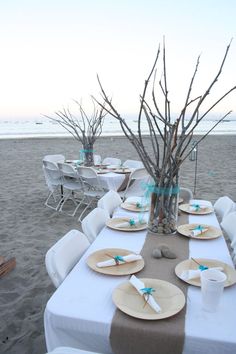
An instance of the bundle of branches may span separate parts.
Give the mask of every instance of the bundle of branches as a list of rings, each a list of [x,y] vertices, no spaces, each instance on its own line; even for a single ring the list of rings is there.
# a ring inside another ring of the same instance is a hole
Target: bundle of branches
[[[93,108],[93,112],[90,117],[87,115],[82,106],[78,101],[74,101],[79,109],[79,117],[72,114],[69,108],[64,108],[61,110],[55,112],[56,117],[45,116],[49,119],[58,123],[64,128],[78,141],[82,144],[83,148],[82,152],[83,152],[85,159],[85,165],[89,166],[93,165],[93,147],[95,142],[97,138],[101,135],[104,121],[107,111],[105,102],[101,105],[97,105],[95,100],[92,97]]]
[[[181,165],[191,152],[192,148],[188,149],[194,134],[195,129],[204,118],[227,96],[236,89],[236,86],[231,88],[200,114],[200,109],[216,83],[220,77],[230,47],[230,43],[227,47],[218,71],[214,78],[205,91],[197,97],[191,98],[191,94],[198,69],[200,57],[198,57],[194,71],[188,89],[184,105],[179,115],[173,120],[171,116],[170,101],[168,95],[166,60],[165,41],[163,45],[162,55],[163,75],[159,82],[162,95],[162,100],[165,106],[161,108],[155,93],[155,87],[156,67],[161,55],[160,45],[158,50],[153,66],[149,75],[145,82],[143,92],[140,96],[140,104],[138,116],[138,120],[137,135],[133,132],[125,120],[119,113],[106,93],[98,76],[98,80],[101,90],[103,99],[108,108],[102,103],[98,102],[100,106],[118,120],[125,135],[133,145],[140,157],[146,169],[152,177],[156,185],[161,186],[170,185],[171,180],[177,175]],[[148,153],[144,143],[144,137],[142,133],[142,123],[143,119],[147,120],[153,154]],[[221,121],[232,112],[229,111],[218,120],[211,129],[196,142],[195,146],[201,142]],[[152,104],[148,103],[146,98],[150,80],[154,77],[151,95],[152,99]],[[192,114],[188,113],[192,107]]]
[[[230,47],[230,43],[227,47],[223,59],[216,75],[205,91],[197,97],[191,98],[192,89],[199,65],[199,56],[188,88],[184,105],[177,118],[172,119],[171,115],[170,102],[168,93],[165,43],[163,43],[162,57],[163,75],[159,82],[162,101],[157,99],[155,91],[155,86],[156,68],[161,51],[159,47],[153,66],[149,75],[145,82],[143,92],[140,97],[140,104],[138,118],[137,134],[132,131],[125,119],[121,116],[104,90],[98,76],[98,80],[101,90],[103,99],[108,108],[106,109],[103,103],[99,103],[101,107],[118,120],[124,133],[136,150],[146,169],[152,178],[154,183],[147,185],[147,192],[150,191],[151,201],[149,220],[149,228],[153,233],[168,234],[175,232],[177,227],[178,195],[178,179],[180,167],[191,152],[221,121],[232,112],[228,112],[219,119],[206,134],[201,137],[190,149],[188,148],[192,140],[194,132],[201,121],[227,96],[236,89],[236,86],[232,87],[205,110],[201,113],[199,112],[220,76]],[[150,147],[145,146],[145,138],[142,132],[142,122],[144,119],[148,123],[150,142],[152,153],[149,152]],[[147,94],[151,77],[154,77],[151,95],[151,103],[148,103]],[[165,103],[162,108],[160,102]]]

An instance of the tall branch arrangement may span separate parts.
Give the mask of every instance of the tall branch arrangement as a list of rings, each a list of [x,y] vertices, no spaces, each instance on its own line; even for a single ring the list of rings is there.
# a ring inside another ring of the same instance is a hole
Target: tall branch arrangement
[[[92,98],[93,109],[93,113],[89,116],[87,115],[82,106],[79,102],[75,100],[76,105],[78,106],[79,112],[79,117],[72,114],[69,108],[60,110],[55,112],[56,117],[45,116],[49,119],[56,122],[64,128],[78,141],[82,144],[83,148],[82,152],[85,157],[85,165],[89,166],[93,165],[93,147],[96,140],[101,134],[105,117],[108,111],[106,108],[106,103],[99,105],[97,104],[95,99]]]
[[[179,169],[181,165],[191,152],[188,148],[193,137],[195,129],[204,118],[226,97],[236,89],[236,86],[231,88],[221,96],[202,113],[199,112],[220,76],[230,48],[230,43],[227,47],[224,56],[217,73],[214,78],[205,91],[197,97],[191,97],[193,87],[199,66],[200,58],[198,57],[190,82],[183,107],[176,119],[172,119],[167,80],[166,55],[165,44],[164,42],[162,51],[159,46],[153,66],[145,82],[142,94],[140,96],[140,104],[138,116],[138,124],[137,135],[132,131],[128,124],[115,107],[103,87],[98,76],[98,79],[104,103],[97,101],[103,109],[110,113],[115,118],[120,122],[120,125],[124,133],[136,150],[146,169],[155,182],[159,186],[169,186],[174,177],[178,174]],[[151,144],[153,154],[149,154],[144,143],[144,136],[142,132],[142,120],[146,120],[148,124]],[[162,61],[163,74],[158,84],[162,97],[162,108],[160,101],[156,96],[156,67],[160,60]],[[226,117],[232,112],[228,111],[225,115],[223,115],[209,131],[198,140],[197,145]],[[151,94],[151,103],[148,103],[146,98],[148,90]],[[153,84],[150,91],[149,89],[150,82],[153,77]],[[105,108],[104,102],[108,106]],[[189,113],[190,109],[192,113]]]

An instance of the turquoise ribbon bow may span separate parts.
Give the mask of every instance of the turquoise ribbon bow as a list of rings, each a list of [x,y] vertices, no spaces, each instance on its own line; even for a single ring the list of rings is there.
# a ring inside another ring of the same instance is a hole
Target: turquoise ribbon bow
[[[126,263],[125,262],[125,261],[123,257],[118,255],[117,255],[113,257],[117,266],[118,264],[119,266],[120,262]]]
[[[201,208],[202,207],[198,204],[193,204],[190,206],[194,207],[196,211],[199,211]]]
[[[202,232],[205,228],[203,226],[199,225],[193,228],[195,229],[192,230],[201,231]]]
[[[134,219],[130,219],[129,222],[130,226],[134,226],[135,224],[135,220]]]
[[[141,203],[137,202],[136,205],[137,208],[141,209],[143,207]]]
[[[143,295],[152,295],[153,291],[154,293],[155,291],[156,290],[150,287],[146,287],[139,290],[143,292]]]
[[[199,267],[198,267],[200,271],[203,271],[208,269],[208,267],[203,265],[199,265]]]

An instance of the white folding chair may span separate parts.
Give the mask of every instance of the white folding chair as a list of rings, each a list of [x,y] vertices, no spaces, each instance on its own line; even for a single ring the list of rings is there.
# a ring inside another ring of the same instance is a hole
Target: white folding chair
[[[107,192],[101,185],[96,171],[93,168],[89,167],[78,166],[77,169],[78,173],[81,178],[83,185],[84,200],[83,201],[84,204],[87,204],[85,208],[83,210],[78,219],[81,222],[84,214],[88,208],[92,207],[93,204],[96,205],[98,200]]]
[[[100,232],[104,227],[106,223],[106,222],[109,218],[109,214],[103,209],[98,207],[94,209],[82,220],[81,226],[84,233],[87,237],[90,242],[91,243],[92,243]]]
[[[96,155],[92,156],[94,157],[94,165],[98,165],[101,164],[101,160],[102,160],[100,155]]]
[[[51,247],[46,253],[45,262],[47,271],[50,278],[55,287],[57,287],[61,284],[72,269],[87,249],[90,244],[86,236],[81,232],[77,230],[71,230]]]
[[[43,161],[55,162],[56,163],[61,162],[65,162],[65,156],[61,154],[56,154],[52,155],[48,155],[44,156]]]
[[[104,209],[109,215],[111,217],[115,209],[122,203],[122,199],[120,197],[119,193],[118,193],[115,191],[111,190],[108,192],[100,199],[99,200],[97,204],[98,207]]]
[[[129,169],[143,168],[144,166],[142,161],[134,160],[127,160],[121,165],[124,167],[131,168]]]
[[[220,219],[221,220],[223,220],[224,217],[231,212],[232,212],[236,210],[234,201],[232,201],[228,196],[224,196],[219,198],[218,199],[214,205],[214,209],[217,215]]]
[[[184,203],[189,203],[190,200],[193,199],[193,194],[191,190],[187,188],[181,187],[180,186],[179,194],[179,198],[182,198]]]
[[[135,170],[130,174],[126,189],[124,191],[120,191],[119,193],[120,197],[124,200],[129,197],[134,196],[143,196],[145,192],[144,184],[149,182],[150,177],[148,173],[145,168],[139,168]]]
[[[102,353],[87,351],[75,348],[67,347],[57,347],[52,351],[45,353],[48,354],[102,354]]]
[[[112,165],[120,166],[121,164],[121,160],[118,158],[107,157],[103,159],[102,164],[105,165],[105,164]]]
[[[236,244],[236,211],[232,212],[231,212],[224,216],[224,217],[220,225],[221,225],[222,229],[225,231],[231,242],[232,243],[235,241]]]
[[[72,165],[65,163],[58,163],[59,170],[61,171],[63,182],[63,200],[60,206],[59,212],[63,211],[63,208],[65,204],[68,200],[72,200],[75,206],[72,213],[66,213],[69,215],[73,217],[80,206],[83,202],[84,198],[83,189],[83,184],[81,179],[77,171]]]
[[[60,205],[62,198],[62,186],[63,182],[62,178],[62,174],[57,165],[55,162],[45,161],[43,161],[43,170],[47,186],[48,186],[49,192],[48,196],[45,202],[45,205],[50,208],[57,211],[60,206]]]

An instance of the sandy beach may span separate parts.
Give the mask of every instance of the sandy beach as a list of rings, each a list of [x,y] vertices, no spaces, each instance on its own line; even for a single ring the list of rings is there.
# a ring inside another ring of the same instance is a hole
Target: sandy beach
[[[47,138],[43,139],[0,140],[1,162],[1,192],[0,196],[1,206],[0,223],[1,227],[0,236],[1,251],[0,255],[6,258],[16,257],[16,268],[0,279],[0,310],[1,314],[0,331],[0,353],[16,354],[42,354],[47,352],[44,337],[43,315],[46,303],[55,290],[47,274],[44,261],[47,250],[60,238],[71,229],[81,229],[76,217],[71,217],[47,208],[44,205],[48,192],[42,169],[42,158],[48,154],[63,154],[68,159],[75,159],[79,158],[80,145],[71,138]],[[235,152],[236,148],[236,136],[208,136],[200,145],[198,151],[197,181],[196,198],[210,200],[213,204],[220,196],[227,195],[236,202],[235,174],[236,168]],[[137,153],[125,137],[107,137],[98,139],[94,147],[96,154],[100,154],[103,158],[107,156],[118,157],[124,161],[128,159],[138,159]],[[180,185],[193,190],[195,162],[191,162],[188,158],[182,166],[180,177]]]

